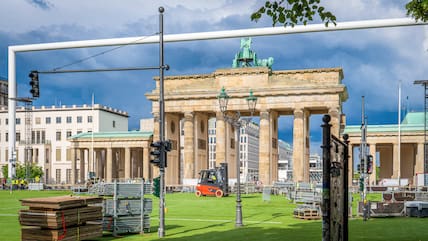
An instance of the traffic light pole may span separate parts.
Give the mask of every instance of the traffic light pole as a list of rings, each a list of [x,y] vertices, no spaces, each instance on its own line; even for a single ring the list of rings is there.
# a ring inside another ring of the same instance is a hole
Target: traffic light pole
[[[159,85],[160,94],[159,99],[159,128],[160,142],[163,144],[165,140],[164,100],[164,71],[165,67],[164,62],[164,41],[163,37],[164,33],[163,28],[163,16],[164,8],[159,6],[159,67],[159,78],[160,76]],[[159,218],[159,222],[158,237],[165,237],[165,173],[166,153],[165,148],[162,144],[160,156],[161,165],[159,166],[160,180],[160,185]]]
[[[360,159],[362,167],[362,171],[360,175],[360,179],[362,179],[362,183],[361,198],[363,202],[363,220],[367,222],[369,211],[367,197],[368,175],[367,176],[368,169],[367,171],[368,166],[367,153],[367,139],[366,141],[367,133],[367,129],[364,105],[364,96],[362,96],[362,115],[361,136]]]

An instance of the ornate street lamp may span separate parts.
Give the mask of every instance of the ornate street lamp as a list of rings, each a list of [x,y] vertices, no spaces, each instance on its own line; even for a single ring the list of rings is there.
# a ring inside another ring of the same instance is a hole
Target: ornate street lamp
[[[241,191],[240,188],[240,160],[239,156],[240,152],[240,127],[245,126],[249,123],[249,120],[241,119],[239,110],[235,115],[231,116],[227,115],[226,110],[227,112],[227,106],[229,98],[223,86],[220,93],[217,97],[219,102],[219,106],[224,118],[224,120],[234,126],[235,130],[235,137],[236,159],[236,172],[237,180],[236,184],[237,189],[236,204],[236,221],[235,226],[239,227],[243,226],[242,217]],[[257,101],[257,97],[254,96],[252,90],[250,90],[250,95],[246,98],[251,115],[252,116],[255,110],[256,105]]]
[[[246,98],[248,105],[248,107],[251,113],[252,116],[255,111],[257,100],[257,96],[256,98],[253,94],[253,92],[251,89],[250,92],[249,97]]]
[[[224,87],[223,86],[219,95],[218,94],[218,99],[221,112],[222,112],[224,116],[226,111],[227,110],[227,106],[229,97],[226,92]]]

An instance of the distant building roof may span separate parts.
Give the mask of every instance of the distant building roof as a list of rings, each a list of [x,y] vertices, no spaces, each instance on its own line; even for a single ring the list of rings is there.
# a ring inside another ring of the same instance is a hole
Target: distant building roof
[[[401,131],[405,132],[409,132],[424,131],[425,126],[424,125],[424,112],[410,112],[407,113],[400,126]],[[398,124],[387,124],[383,125],[367,125],[367,132],[398,132]],[[352,133],[361,132],[361,125],[347,125],[344,130],[344,133]]]
[[[70,137],[67,139],[92,139],[90,138],[99,139],[112,138],[116,139],[125,138],[123,139],[136,138],[150,138],[153,134],[153,132],[132,131],[125,131],[123,132],[98,132],[90,133],[92,132],[81,133]]]

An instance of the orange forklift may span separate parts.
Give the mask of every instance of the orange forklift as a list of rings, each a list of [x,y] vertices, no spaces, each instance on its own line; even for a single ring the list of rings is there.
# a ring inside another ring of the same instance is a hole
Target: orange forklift
[[[203,196],[216,196],[218,199],[224,196],[228,196],[228,172],[227,163],[221,163],[220,166],[213,169],[201,170],[200,173],[200,177],[197,184],[196,189],[195,195],[198,197]]]

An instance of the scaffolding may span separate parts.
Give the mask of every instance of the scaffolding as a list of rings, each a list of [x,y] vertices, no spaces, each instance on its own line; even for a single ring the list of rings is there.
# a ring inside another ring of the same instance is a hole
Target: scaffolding
[[[30,166],[32,162],[33,158],[32,141],[32,115],[33,99],[27,97],[24,97],[20,98],[15,98],[16,101],[24,103],[25,119],[24,141],[24,145],[25,145],[24,149],[25,151],[24,160],[24,164],[26,172],[26,180],[28,184],[29,182],[30,170]]]
[[[26,176],[26,180],[28,184],[29,182],[30,170],[30,166],[32,163],[33,158],[32,141],[32,100],[28,98],[27,98],[25,102],[24,101],[25,111],[25,134],[24,132],[25,138],[25,160]]]

